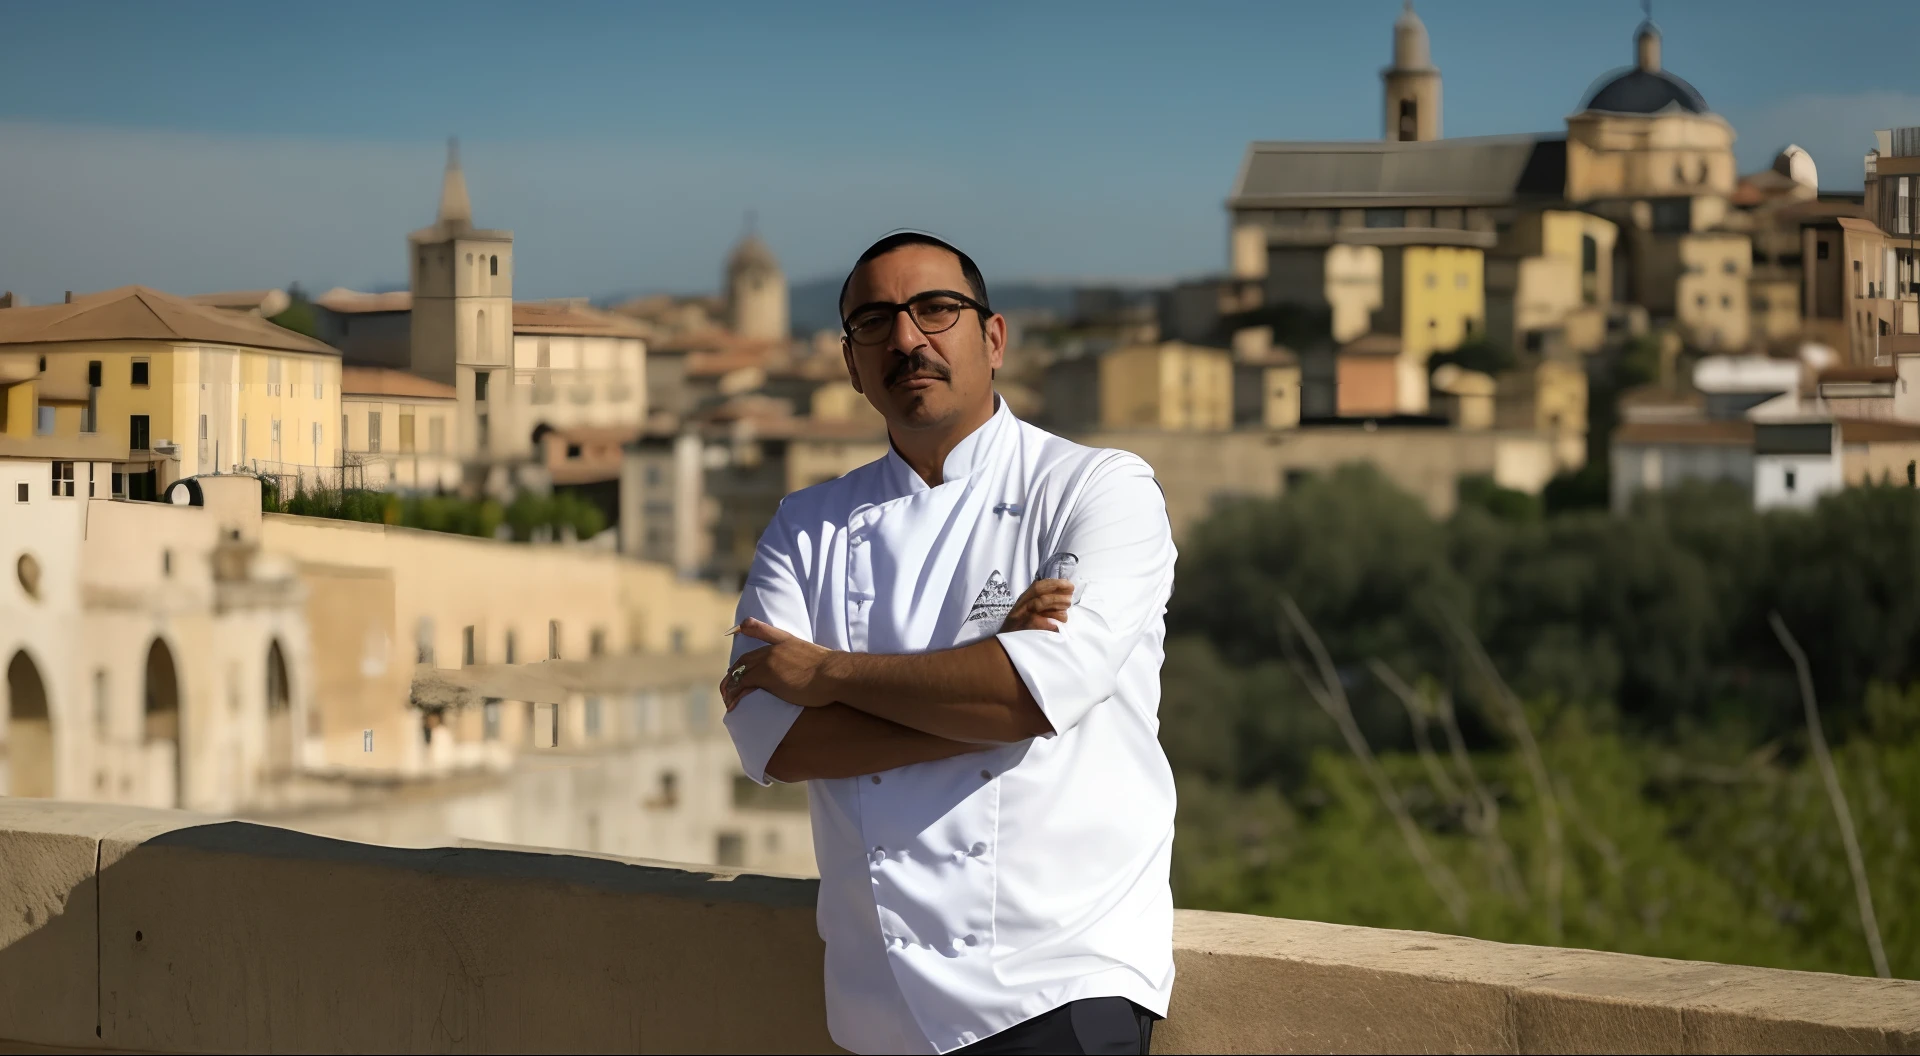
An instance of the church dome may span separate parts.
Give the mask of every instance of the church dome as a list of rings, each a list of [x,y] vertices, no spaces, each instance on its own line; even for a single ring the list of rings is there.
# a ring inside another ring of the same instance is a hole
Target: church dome
[[[1675,109],[1688,113],[1705,114],[1710,112],[1707,103],[1698,91],[1683,79],[1660,68],[1660,31],[1650,22],[1643,22],[1635,34],[1636,66],[1607,75],[1588,95],[1582,110],[1625,114],[1652,115]]]
[[[1808,152],[1796,145],[1789,145],[1778,153],[1771,166],[1773,171],[1792,180],[1795,184],[1817,190],[1818,186],[1817,169],[1813,160]]]

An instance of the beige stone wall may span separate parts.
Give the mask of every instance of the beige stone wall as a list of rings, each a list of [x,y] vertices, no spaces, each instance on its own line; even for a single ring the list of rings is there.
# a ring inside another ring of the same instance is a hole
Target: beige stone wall
[[[721,871],[687,871],[662,863],[498,847],[400,851],[180,813],[0,800],[0,994],[0,1038],[15,1046],[167,1052],[387,1051],[831,1052],[822,1003],[822,947],[814,922],[815,881]],[[1662,1051],[1904,1052],[1920,1049],[1920,983],[1707,964],[1247,916],[1181,911],[1175,921],[1176,982],[1168,1019],[1155,1029],[1155,1052]]]
[[[1709,349],[1740,350],[1747,345],[1751,319],[1748,279],[1751,268],[1751,242],[1745,234],[1703,233],[1683,236],[1678,243],[1679,272],[1675,289],[1675,315],[1700,346]]]
[[[1733,130],[1718,115],[1666,114],[1652,117],[1588,112],[1568,119],[1567,198],[1574,202],[1611,198],[1669,197],[1696,194],[1731,195],[1738,178],[1732,150]]]
[[[1435,516],[1449,516],[1457,504],[1457,480],[1464,475],[1492,475],[1501,485],[1536,494],[1554,474],[1557,464],[1551,437],[1502,430],[1465,432],[1452,429],[1315,427],[1282,431],[1240,430],[1224,433],[1201,434],[1154,431],[1111,431],[1073,436],[1078,443],[1131,450],[1151,464],[1167,500],[1176,541],[1208,514],[1217,499],[1235,497],[1271,497],[1284,493],[1289,474],[1326,472],[1348,463],[1371,463],[1398,486],[1419,498]]]

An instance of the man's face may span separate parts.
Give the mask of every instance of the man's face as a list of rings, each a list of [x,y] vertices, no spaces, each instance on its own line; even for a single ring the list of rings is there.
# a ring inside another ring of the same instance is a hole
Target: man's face
[[[843,350],[852,383],[896,430],[938,429],[969,417],[990,415],[993,406],[992,375],[1003,363],[1006,321],[996,314],[983,322],[971,307],[947,330],[925,334],[906,310],[895,315],[884,339],[871,343],[843,338]],[[906,245],[866,263],[853,275],[841,307],[847,318],[859,313],[863,306],[902,304],[919,294],[945,289],[972,296],[955,255],[936,246]]]

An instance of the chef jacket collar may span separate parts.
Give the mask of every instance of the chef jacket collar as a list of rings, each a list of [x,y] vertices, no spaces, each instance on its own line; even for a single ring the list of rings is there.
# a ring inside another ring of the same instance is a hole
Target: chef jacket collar
[[[993,439],[1013,422],[1013,415],[1004,400],[995,393],[996,412],[990,419],[959,442],[943,463],[942,484],[950,484],[963,479],[990,463],[994,446]],[[888,476],[898,494],[908,495],[930,490],[926,482],[900,455],[890,441],[888,454],[885,459]]]

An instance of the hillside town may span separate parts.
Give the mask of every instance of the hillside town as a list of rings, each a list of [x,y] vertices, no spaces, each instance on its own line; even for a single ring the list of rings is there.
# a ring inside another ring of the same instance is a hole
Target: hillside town
[[[884,456],[886,424],[849,384],[838,331],[796,332],[789,278],[750,224],[710,295],[516,300],[515,222],[470,193],[458,146],[449,145],[436,214],[380,251],[406,254],[406,290],[171,290],[167,275],[42,305],[0,297],[0,479],[9,577],[0,592],[0,654],[8,663],[0,789],[15,796],[192,809],[395,846],[510,843],[805,874],[814,870],[804,790],[747,780],[720,725],[724,635],[761,531],[785,496]],[[1441,62],[1411,5],[1394,21],[1379,87],[1381,123],[1337,142],[1250,140],[1227,189],[1219,271],[1152,288],[1077,287],[1057,309],[1008,311],[1013,340],[997,390],[1017,414],[1081,443],[1135,451],[1156,470],[1179,541],[1226,498],[1279,496],[1352,463],[1367,463],[1442,518],[1475,486],[1626,512],[1641,495],[1704,479],[1744,488],[1756,509],[1801,508],[1861,484],[1915,485],[1920,453],[1919,127],[1882,129],[1861,156],[1818,158],[1783,144],[1769,168],[1738,172],[1731,123],[1663,59],[1659,28],[1622,26],[1621,69],[1600,75],[1553,133],[1445,138]],[[1820,176],[1860,166],[1863,191],[1823,191]]]

